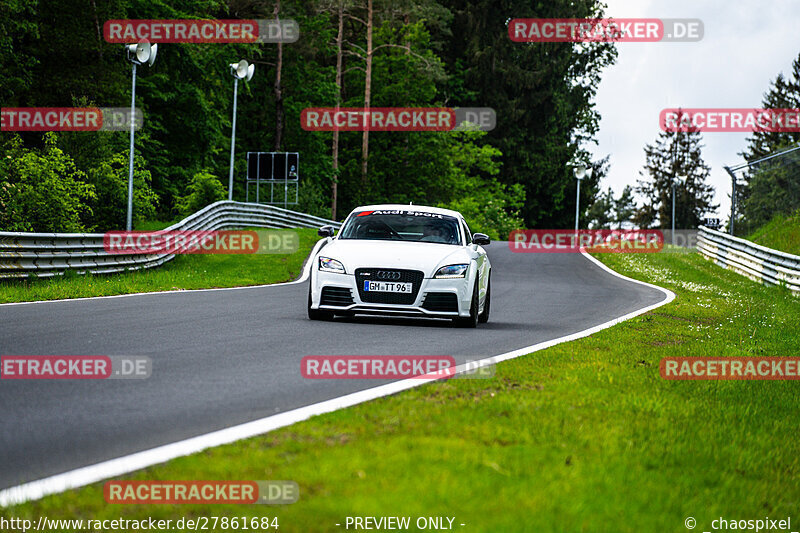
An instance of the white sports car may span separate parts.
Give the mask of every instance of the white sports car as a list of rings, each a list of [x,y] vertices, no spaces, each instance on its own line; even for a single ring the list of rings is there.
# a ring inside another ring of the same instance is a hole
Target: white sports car
[[[308,301],[308,317],[313,320],[327,320],[336,315],[375,314],[451,318],[459,325],[473,327],[489,318],[491,291],[491,264],[483,246],[489,243],[489,237],[480,233],[471,234],[463,216],[456,211],[416,205],[375,205],[355,208],[347,218],[336,236],[332,226],[322,227],[318,233],[326,240],[312,261]]]

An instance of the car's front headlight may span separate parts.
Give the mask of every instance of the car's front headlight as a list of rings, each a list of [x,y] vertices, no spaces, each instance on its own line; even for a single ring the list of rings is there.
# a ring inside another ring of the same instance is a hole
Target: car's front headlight
[[[469,265],[467,264],[457,264],[455,265],[450,265],[442,267],[434,274],[434,278],[439,279],[465,278]]]
[[[340,261],[330,258],[319,256],[319,271],[338,273],[345,273],[345,269]]]

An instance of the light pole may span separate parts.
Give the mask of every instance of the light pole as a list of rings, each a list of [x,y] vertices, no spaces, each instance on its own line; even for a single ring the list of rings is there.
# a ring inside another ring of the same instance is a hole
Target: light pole
[[[125,45],[127,59],[133,64],[132,69],[132,94],[130,118],[129,178],[128,187],[126,224],[126,231],[132,231],[133,183],[134,152],[135,100],[136,78],[137,65],[147,64],[152,66],[156,58],[158,45],[156,44],[151,45],[146,39],[137,44]]]
[[[687,180],[687,176],[682,176],[672,179],[672,208],[671,223],[672,227],[671,238],[671,243],[674,247],[675,243],[675,204],[676,188],[679,180],[681,184],[685,184]]]
[[[230,72],[234,79],[234,89],[233,112],[229,174],[229,201],[232,201],[233,189],[234,156],[235,144],[236,119],[237,105],[238,81],[241,79],[248,81],[253,77],[255,65],[248,65],[247,60],[242,60],[238,63],[234,63],[230,64]]]
[[[575,224],[575,230],[577,233],[579,226],[580,195],[580,186],[581,180],[585,177],[590,179],[592,172],[592,168],[588,168],[582,165],[574,168],[574,175],[577,180],[576,201]]]

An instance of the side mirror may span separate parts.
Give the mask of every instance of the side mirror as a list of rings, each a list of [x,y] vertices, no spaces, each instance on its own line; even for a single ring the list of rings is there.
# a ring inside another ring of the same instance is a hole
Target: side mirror
[[[319,227],[318,234],[320,237],[333,237],[334,235],[335,229],[331,226],[324,226],[320,228]]]
[[[472,240],[474,244],[479,245],[486,245],[490,244],[490,238],[485,234],[479,233],[475,233],[473,236]]]

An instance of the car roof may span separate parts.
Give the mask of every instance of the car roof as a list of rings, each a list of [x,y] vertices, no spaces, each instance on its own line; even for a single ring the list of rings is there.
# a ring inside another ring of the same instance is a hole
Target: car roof
[[[351,213],[360,211],[379,210],[392,210],[415,211],[434,213],[451,216],[457,218],[464,218],[459,212],[453,210],[435,207],[411,204],[376,204],[357,207]]]

